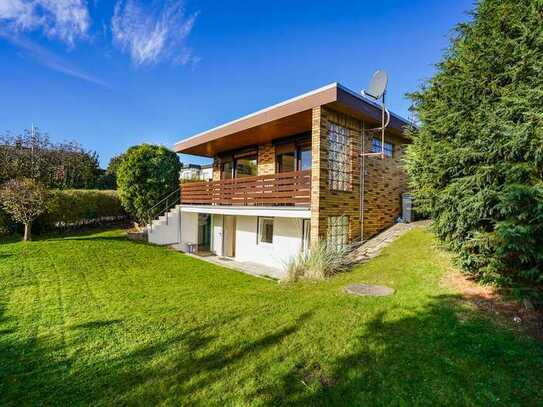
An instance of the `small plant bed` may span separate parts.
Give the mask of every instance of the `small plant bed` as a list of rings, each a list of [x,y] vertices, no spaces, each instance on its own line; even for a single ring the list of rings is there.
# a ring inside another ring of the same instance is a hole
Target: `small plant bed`
[[[380,256],[352,270],[324,280],[280,283],[239,273],[165,248],[129,241],[121,230],[88,233],[66,237],[41,238],[25,243],[10,239],[0,241],[0,405],[180,405],[467,405],[536,406],[543,398],[543,343],[507,325],[497,323],[478,308],[464,302],[461,290],[441,282],[451,267],[447,257],[438,249],[431,233],[415,228],[382,250]],[[362,297],[346,295],[343,287],[360,283],[393,287],[394,295],[383,297]]]

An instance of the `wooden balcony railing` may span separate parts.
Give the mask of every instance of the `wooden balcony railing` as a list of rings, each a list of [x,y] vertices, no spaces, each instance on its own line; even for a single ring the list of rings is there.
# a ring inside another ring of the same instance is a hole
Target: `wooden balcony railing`
[[[309,206],[311,191],[311,170],[281,173],[267,175],[246,177],[224,180],[181,184],[181,204],[248,206],[272,206],[277,205],[300,206]]]

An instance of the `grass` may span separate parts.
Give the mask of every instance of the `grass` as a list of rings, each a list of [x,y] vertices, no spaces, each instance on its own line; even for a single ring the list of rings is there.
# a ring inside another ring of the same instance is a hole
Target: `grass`
[[[391,245],[374,261],[328,281],[281,284],[249,276],[203,262],[169,250],[124,240],[119,230],[40,240],[26,244],[5,239],[0,245],[0,405],[52,404],[57,405],[99,404],[268,405],[489,405],[518,406],[540,405],[543,398],[543,345],[506,327],[499,326],[457,300],[459,295],[439,282],[449,263],[436,248],[431,233],[414,229]],[[393,297],[367,298],[347,296],[341,291],[346,284],[358,281],[393,286],[397,291]]]

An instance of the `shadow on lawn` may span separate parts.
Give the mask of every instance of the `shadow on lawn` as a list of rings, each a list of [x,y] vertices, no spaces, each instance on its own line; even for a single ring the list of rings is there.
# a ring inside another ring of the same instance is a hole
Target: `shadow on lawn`
[[[82,332],[74,336],[67,331],[62,338],[22,338],[17,336],[17,321],[4,318],[0,304],[0,328],[13,330],[0,337],[0,405],[35,404],[138,404],[153,405],[162,403],[207,404],[240,400],[241,394],[236,383],[258,379],[261,387],[241,401],[246,404],[291,405],[536,405],[543,397],[543,345],[522,337],[481,317],[475,310],[465,308],[455,296],[437,296],[425,307],[413,309],[408,315],[397,319],[392,308],[359,325],[351,335],[355,341],[344,356],[327,354],[325,348],[296,353],[300,359],[286,375],[277,377],[276,369],[289,355],[283,344],[298,342],[297,332],[312,322],[313,313],[302,313],[297,320],[255,338],[238,336],[226,343],[221,333],[236,325],[245,315],[226,315],[187,331],[172,334],[175,330],[165,330],[164,336],[157,325],[158,334],[135,347],[111,343],[112,338],[124,338],[123,320],[98,320],[74,326]],[[225,385],[226,377],[239,370],[245,361],[254,367],[243,371],[230,385]],[[274,367],[263,354],[271,349],[274,353]],[[92,343],[90,350],[88,335],[104,344]]]
[[[543,344],[527,337],[522,337],[505,327],[499,327],[472,309],[468,309],[459,302],[459,296],[437,296],[425,309],[413,309],[411,316],[397,319],[382,312],[356,331],[356,346],[349,354],[326,363],[299,361],[288,374],[278,380],[276,384],[262,389],[252,396],[270,405],[411,405],[539,405],[543,397]]]
[[[306,313],[301,315],[296,322],[276,330],[254,340],[223,344],[218,332],[236,321],[240,316],[221,317],[220,322],[214,321],[177,335],[154,340],[150,343],[114,356],[116,348],[112,347],[94,362],[77,366],[84,355],[79,352],[70,352],[56,340],[38,340],[34,338],[24,341],[5,337],[0,340],[0,405],[33,404],[108,404],[113,403],[154,405],[165,401],[165,399],[182,401],[191,393],[213,385],[215,381],[224,380],[224,374],[231,366],[246,357],[253,357],[267,348],[278,344],[286,337],[295,333],[312,314]],[[108,330],[116,330],[122,336],[122,320],[92,321],[73,327],[105,337]],[[67,353],[76,353],[71,358]]]

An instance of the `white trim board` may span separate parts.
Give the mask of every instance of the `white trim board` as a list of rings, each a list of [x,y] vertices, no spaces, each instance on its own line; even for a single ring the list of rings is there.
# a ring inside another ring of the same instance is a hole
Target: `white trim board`
[[[229,215],[248,216],[273,217],[298,218],[307,219],[311,219],[311,211],[309,208],[287,207],[275,207],[253,206],[231,206],[209,205],[181,205],[180,208],[181,212],[203,213]]]

